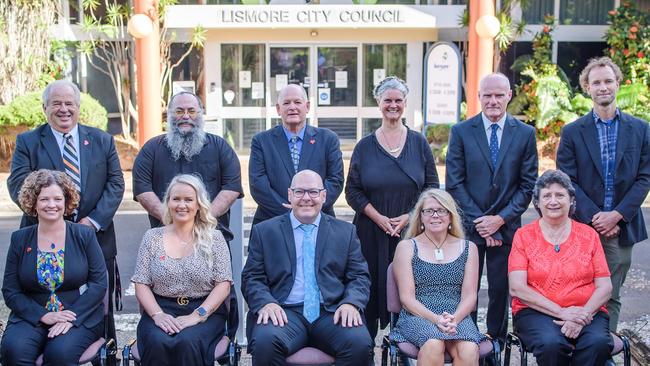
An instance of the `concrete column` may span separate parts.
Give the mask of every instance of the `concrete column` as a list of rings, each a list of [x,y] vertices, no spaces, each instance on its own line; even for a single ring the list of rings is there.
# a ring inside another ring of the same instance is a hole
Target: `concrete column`
[[[480,105],[478,97],[478,93],[479,81],[485,76],[493,72],[494,46],[494,42],[493,38],[482,38],[477,34],[475,25],[477,21],[481,16],[488,15],[495,15],[494,1],[490,0],[469,0],[469,7],[468,48],[467,73],[466,84],[467,116],[468,118],[480,112]]]

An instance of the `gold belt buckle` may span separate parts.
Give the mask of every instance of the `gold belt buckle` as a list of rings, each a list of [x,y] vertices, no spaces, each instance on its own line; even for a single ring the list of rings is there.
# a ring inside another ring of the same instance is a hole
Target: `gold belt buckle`
[[[189,304],[189,300],[188,300],[187,296],[179,296],[178,298],[177,296],[177,301],[178,305],[185,306]]]

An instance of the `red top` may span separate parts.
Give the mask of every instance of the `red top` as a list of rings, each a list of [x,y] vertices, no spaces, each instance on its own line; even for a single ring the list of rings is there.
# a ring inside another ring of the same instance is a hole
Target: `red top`
[[[595,290],[594,279],[600,277],[609,277],[610,274],[598,233],[590,226],[571,220],[572,225],[570,234],[566,241],[561,244],[559,253],[555,251],[554,246],[544,239],[538,220],[519,228],[514,237],[508,264],[508,272],[523,270],[527,272],[527,281],[529,286],[548,299],[563,307],[574,306],[584,306]],[[514,316],[521,309],[529,307],[517,298],[512,297],[512,310]],[[606,308],[602,305],[601,310],[606,312]]]

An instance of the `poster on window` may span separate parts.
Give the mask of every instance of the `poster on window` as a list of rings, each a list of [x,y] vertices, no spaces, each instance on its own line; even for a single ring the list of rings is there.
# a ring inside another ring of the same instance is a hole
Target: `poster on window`
[[[242,88],[251,88],[251,71],[249,70],[245,70],[243,71],[239,71],[239,87]]]
[[[321,105],[329,105],[331,104],[330,97],[330,88],[319,88],[318,91],[318,104]]]
[[[336,71],[335,74],[335,88],[342,88],[344,89],[348,87],[348,72],[346,71]]]
[[[264,97],[264,83],[262,82],[253,82],[252,85],[252,96],[251,94],[252,99],[263,99]]]
[[[461,86],[461,59],[459,50],[455,44],[446,42],[438,42],[429,48],[425,60],[425,79],[424,84],[426,89],[424,94],[425,120],[425,124],[448,124],[457,123],[460,118]]]
[[[379,84],[386,76],[386,70],[384,69],[373,69],[373,85],[375,86]]]
[[[276,91],[280,91],[281,90],[286,86],[288,85],[288,75],[286,74],[278,74],[275,76],[276,80]]]

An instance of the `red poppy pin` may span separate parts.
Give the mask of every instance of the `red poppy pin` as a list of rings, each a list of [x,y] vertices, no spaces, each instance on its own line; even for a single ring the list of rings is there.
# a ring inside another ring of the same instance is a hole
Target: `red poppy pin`
[[[163,256],[160,256],[160,260],[165,260],[165,255],[161,255]]]
[[[83,143],[85,146],[89,145],[89,141],[88,140],[84,140]]]
[[[313,144],[311,145],[315,144],[315,139],[311,139],[309,142],[311,143],[309,144]]]
[[[26,250],[27,253],[29,253],[33,250],[32,249],[31,247],[27,247]]]

